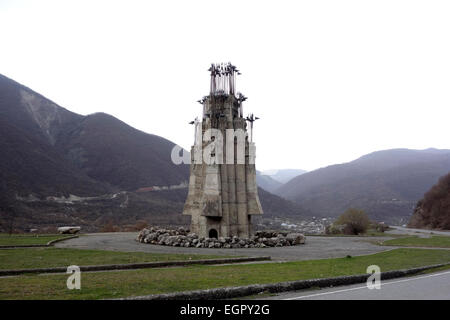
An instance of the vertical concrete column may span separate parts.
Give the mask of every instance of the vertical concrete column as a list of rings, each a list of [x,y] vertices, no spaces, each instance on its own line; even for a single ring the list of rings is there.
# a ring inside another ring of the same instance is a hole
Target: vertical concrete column
[[[238,164],[234,167],[236,167],[236,193],[238,221],[238,233],[239,237],[249,237],[248,230],[248,220],[247,207],[246,184],[246,172],[244,164]]]

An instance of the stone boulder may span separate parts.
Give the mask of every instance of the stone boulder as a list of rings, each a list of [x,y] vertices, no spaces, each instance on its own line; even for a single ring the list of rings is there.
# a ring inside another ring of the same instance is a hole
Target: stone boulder
[[[74,234],[78,233],[81,229],[81,227],[77,226],[63,226],[65,227],[60,227],[56,230],[61,234]]]
[[[304,244],[305,242],[305,237],[303,234],[299,233],[290,233],[286,235],[286,240],[290,242],[292,246],[293,245]]]
[[[183,228],[179,228],[175,230],[155,227],[149,227],[140,231],[135,241],[143,243],[163,245],[179,247],[214,248],[255,248],[276,247],[296,245],[305,243],[305,235],[298,233],[291,233],[272,231],[259,231],[249,238],[240,238],[236,236],[230,237],[208,238],[198,237],[198,235]]]

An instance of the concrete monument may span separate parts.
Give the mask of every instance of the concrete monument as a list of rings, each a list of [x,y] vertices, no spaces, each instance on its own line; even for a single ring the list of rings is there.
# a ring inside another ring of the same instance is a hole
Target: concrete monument
[[[250,115],[244,118],[242,102],[247,98],[239,93],[235,92],[236,76],[241,73],[230,63],[223,64],[212,64],[210,69],[211,75],[210,94],[197,102],[203,105],[202,120],[196,119],[190,123],[195,125],[195,137],[194,144],[191,149],[191,157],[189,190],[183,213],[191,216],[191,225],[190,230],[199,236],[212,238],[236,236],[240,238],[249,238],[252,234],[251,216],[263,214],[257,191],[255,163],[255,146],[253,141],[253,122],[259,118]],[[247,133],[247,121],[250,125],[250,139]]]

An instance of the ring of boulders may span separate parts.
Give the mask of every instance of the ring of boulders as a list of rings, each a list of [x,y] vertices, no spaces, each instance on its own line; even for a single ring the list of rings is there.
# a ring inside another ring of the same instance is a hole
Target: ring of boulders
[[[180,247],[211,248],[256,248],[275,247],[290,246],[304,244],[306,239],[304,235],[300,233],[291,233],[279,231],[257,231],[254,235],[249,238],[240,238],[236,236],[230,237],[222,237],[214,238],[200,237],[196,234],[182,227],[175,229],[169,229],[154,227],[150,227],[142,229],[135,240],[142,243]]]

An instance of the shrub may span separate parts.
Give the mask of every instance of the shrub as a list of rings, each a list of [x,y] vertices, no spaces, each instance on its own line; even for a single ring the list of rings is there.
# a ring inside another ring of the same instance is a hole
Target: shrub
[[[143,229],[148,227],[149,225],[147,221],[143,220],[138,220],[135,225],[135,230],[139,231]]]
[[[343,234],[344,232],[344,227],[346,226],[333,224],[331,225],[326,226],[325,230],[325,234],[331,234],[329,235],[338,234]]]
[[[106,224],[100,229],[100,232],[116,232],[120,231],[120,229],[117,225],[113,225],[113,223],[111,221]]]
[[[373,229],[377,231],[377,232],[381,232],[383,233],[388,230],[389,230],[389,226],[383,223],[373,222],[371,226],[371,229]]]
[[[342,233],[351,235],[355,235],[360,234],[366,232],[370,224],[370,221],[366,213],[362,210],[351,208],[346,211],[340,216],[338,218],[334,223],[335,226],[342,226]]]

